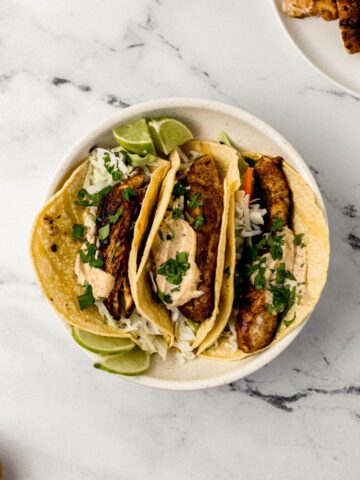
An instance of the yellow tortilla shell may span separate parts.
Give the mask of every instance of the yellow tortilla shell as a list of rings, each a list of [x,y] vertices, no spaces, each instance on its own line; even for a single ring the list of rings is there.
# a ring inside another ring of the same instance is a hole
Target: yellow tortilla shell
[[[210,318],[206,319],[201,323],[193,344],[194,349],[199,347],[214,326],[216,317],[219,311],[220,291],[224,276],[224,261],[227,236],[227,228],[231,198],[233,198],[235,190],[240,187],[240,179],[237,164],[238,158],[234,149],[214,142],[200,141],[191,141],[182,146],[183,151],[188,154],[193,151],[212,156],[223,180],[224,192],[224,208],[219,243],[214,286],[214,306],[213,313]],[[149,273],[150,267],[148,260],[152,244],[168,207],[175,182],[177,171],[180,165],[180,159],[177,152],[173,151],[170,157],[172,165],[163,184],[162,191],[147,245],[148,250],[139,267],[135,291],[137,307],[141,314],[159,326],[169,340],[171,346],[174,339],[174,326],[169,312],[166,307],[157,301],[153,292]],[[227,298],[225,304],[231,300]],[[224,302],[220,307],[224,308]]]
[[[73,241],[72,236],[72,228],[74,223],[82,223],[84,208],[76,205],[77,193],[82,187],[90,162],[86,160],[76,169],[58,192],[44,206],[34,223],[31,240],[31,254],[34,266],[39,282],[46,297],[59,315],[69,324],[95,334],[125,337],[132,337],[129,333],[124,332],[119,328],[106,325],[96,306],[81,310],[78,304],[77,295],[83,293],[83,288],[78,285],[74,269],[76,257],[81,246],[81,242]],[[135,227],[131,253],[131,266],[129,261],[129,276],[134,275],[134,258],[137,259],[139,246],[150,221],[161,183],[170,167],[169,162],[159,159],[151,165],[152,174]]]
[[[230,361],[242,359],[250,355],[256,354],[274,345],[298,327],[309,315],[317,303],[326,282],[330,251],[328,226],[322,209],[319,205],[316,196],[310,187],[294,168],[284,161],[283,169],[292,192],[294,208],[293,217],[293,226],[296,234],[303,233],[306,251],[307,263],[306,283],[307,293],[296,307],[296,319],[288,328],[282,323],[273,341],[265,348],[252,354],[246,354],[240,350],[233,352],[226,343],[226,339],[222,339],[218,344],[204,352],[203,356],[215,359]],[[220,314],[216,320],[216,324],[209,337],[208,347],[219,338],[230,317]],[[230,236],[231,242],[228,249],[231,260],[235,266],[235,237]],[[233,289],[222,289],[222,295],[233,299]],[[245,155],[256,160],[263,155],[257,154],[250,154]]]

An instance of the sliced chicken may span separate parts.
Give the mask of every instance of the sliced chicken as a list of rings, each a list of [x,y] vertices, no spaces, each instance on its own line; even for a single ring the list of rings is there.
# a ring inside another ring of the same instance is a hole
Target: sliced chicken
[[[283,12],[290,16],[298,18],[302,18],[312,16],[320,16],[327,21],[334,20],[338,18],[338,11],[337,4],[336,0],[284,0],[282,6]]]
[[[337,0],[340,22],[340,29],[345,47],[351,54],[360,52],[360,0]]]
[[[99,242],[100,258],[104,259],[105,267],[105,271],[112,274],[115,278],[115,285],[109,296],[104,302],[110,313],[115,319],[119,319],[123,316],[127,317],[131,314],[133,307],[133,302],[128,275],[128,262],[134,231],[133,227],[139,213],[144,193],[144,176],[139,174],[132,177],[126,181],[115,185],[112,189],[102,200],[99,206],[97,214],[97,223],[98,229],[109,224],[109,233],[107,237]],[[123,197],[123,191],[130,188],[134,194],[129,197]],[[118,214],[118,219],[112,223],[109,220],[109,216],[113,216]]]

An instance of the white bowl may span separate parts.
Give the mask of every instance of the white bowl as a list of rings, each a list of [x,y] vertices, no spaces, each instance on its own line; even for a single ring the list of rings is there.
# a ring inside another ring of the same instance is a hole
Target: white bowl
[[[64,158],[55,173],[47,194],[47,199],[55,193],[68,175],[89,153],[89,149],[95,145],[113,144],[111,129],[118,124],[131,122],[141,117],[173,116],[185,122],[197,138],[217,140],[220,131],[225,130],[236,144],[249,151],[258,151],[273,155],[280,155],[293,165],[314,190],[321,206],[325,210],[321,194],[309,169],[298,153],[294,149],[282,136],[265,123],[252,115],[238,108],[211,100],[192,98],[165,98],[142,103],[123,110],[102,123],[77,143]],[[305,322],[281,341],[262,353],[234,362],[222,362],[200,358],[182,365],[178,364],[173,355],[165,362],[158,358],[153,358],[151,368],[145,375],[137,377],[127,377],[130,381],[157,388],[176,390],[192,390],[209,388],[225,384],[247,376],[270,362],[289,346],[308,321],[309,316]],[[70,327],[62,320],[63,324],[70,334]],[[114,382],[119,379],[114,375]]]

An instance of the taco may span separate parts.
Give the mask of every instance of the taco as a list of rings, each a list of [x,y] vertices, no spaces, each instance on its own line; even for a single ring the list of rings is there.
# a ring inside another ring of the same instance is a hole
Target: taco
[[[68,324],[94,334],[132,338],[134,342],[145,348],[146,339],[162,332],[138,314],[131,288],[131,275],[135,275],[145,247],[146,237],[150,229],[162,182],[170,168],[170,162],[151,154],[143,156],[131,153],[122,147],[111,148],[96,148],[91,151],[89,158],[79,165],[62,187],[45,205],[35,221],[31,242],[31,252],[36,272],[44,293],[55,309]]]
[[[224,278],[224,266],[230,201],[240,183],[236,152],[230,147],[213,142],[191,141],[182,146],[181,150],[173,152],[171,156],[172,169],[167,176],[147,244],[147,250],[141,262],[134,287],[135,299],[139,312],[157,325],[160,318],[162,327],[166,326],[165,332],[171,340],[170,344],[187,359],[194,358],[194,353],[214,326],[219,310],[220,291]]]
[[[313,309],[319,298],[326,281],[329,256],[328,227],[322,210],[313,191],[296,170],[280,157],[272,157],[259,154],[244,154],[249,165],[242,178],[242,187],[234,194],[234,209],[230,213],[227,251],[228,261],[228,286],[222,289],[221,301],[233,305],[231,310],[220,310],[214,327],[204,340],[199,350],[207,357],[225,360],[237,360],[264,350],[279,341],[300,325]]]

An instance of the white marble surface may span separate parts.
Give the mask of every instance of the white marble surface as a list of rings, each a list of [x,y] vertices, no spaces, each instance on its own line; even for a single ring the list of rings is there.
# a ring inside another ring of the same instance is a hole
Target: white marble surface
[[[339,90],[313,70],[289,44],[274,15],[269,1],[225,0],[84,0],[55,2],[51,0],[1,0],[0,9],[0,199],[2,207],[0,246],[0,456],[6,479],[47,480],[191,478],[201,479],[276,478],[356,479],[360,477],[359,445],[360,437],[360,318],[359,295],[360,259],[360,101]],[[93,369],[88,359],[69,340],[40,293],[27,255],[30,224],[42,201],[53,170],[72,143],[115,110],[146,99],[173,95],[203,96],[228,102],[249,110],[274,126],[296,147],[315,172],[327,205],[332,235],[332,257],[328,285],[311,321],[288,350],[266,367],[245,380],[214,390],[185,393],[150,390]]]

